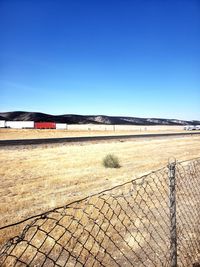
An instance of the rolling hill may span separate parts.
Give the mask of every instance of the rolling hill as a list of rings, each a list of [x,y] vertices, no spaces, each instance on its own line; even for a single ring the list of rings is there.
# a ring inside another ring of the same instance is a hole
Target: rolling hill
[[[190,121],[174,119],[151,118],[143,118],[133,117],[117,116],[95,115],[78,115],[70,114],[58,115],[54,115],[37,112],[15,111],[11,112],[0,112],[0,120],[19,121],[23,121],[48,122],[52,121],[57,123],[78,124],[104,124],[111,125],[109,124],[124,125],[187,125],[191,124],[196,125],[200,125],[200,121]]]

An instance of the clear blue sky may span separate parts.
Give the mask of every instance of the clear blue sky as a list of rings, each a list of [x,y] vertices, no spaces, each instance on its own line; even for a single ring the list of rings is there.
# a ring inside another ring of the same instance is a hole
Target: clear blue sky
[[[118,115],[144,117],[158,117],[188,119],[200,119],[200,0],[71,0],[0,0],[0,88],[1,96],[0,111],[12,111],[16,110],[37,111],[55,114],[91,114]]]

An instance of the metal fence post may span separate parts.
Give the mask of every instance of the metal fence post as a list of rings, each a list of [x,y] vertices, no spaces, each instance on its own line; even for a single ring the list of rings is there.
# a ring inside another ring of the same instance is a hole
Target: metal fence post
[[[176,221],[176,180],[175,171],[176,161],[174,160],[173,162],[169,163],[168,167],[169,171],[169,184],[170,194],[169,198],[170,206],[170,267],[177,267],[177,240]]]

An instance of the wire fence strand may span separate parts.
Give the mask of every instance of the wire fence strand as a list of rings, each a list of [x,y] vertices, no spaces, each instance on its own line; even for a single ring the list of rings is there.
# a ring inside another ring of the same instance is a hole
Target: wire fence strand
[[[0,253],[0,267],[17,267],[26,266],[49,267],[53,266],[60,267],[102,266],[107,267],[123,266],[148,267],[171,267],[170,258],[170,208],[169,197],[170,193],[169,182],[169,171],[167,166],[157,171],[119,186],[40,215],[35,218],[25,227],[20,235],[11,239],[5,244]],[[176,214],[178,266],[189,267],[200,262],[200,158],[195,160],[176,164],[176,202],[177,210]]]

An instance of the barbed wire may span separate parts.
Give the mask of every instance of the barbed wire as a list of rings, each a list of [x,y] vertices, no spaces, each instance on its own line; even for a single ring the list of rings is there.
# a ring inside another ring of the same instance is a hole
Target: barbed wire
[[[170,233],[169,190],[169,169],[165,167],[152,173],[102,192],[36,216],[32,216],[32,221],[26,226],[20,235],[9,240],[4,246],[0,253],[0,266],[5,267],[34,266],[55,267],[72,266],[76,267],[83,266],[113,266],[136,266],[155,267],[162,266],[166,267],[170,266]],[[189,162],[176,163],[177,219],[178,266],[192,266],[193,263],[200,262],[200,229],[199,225],[200,217],[200,158]]]

